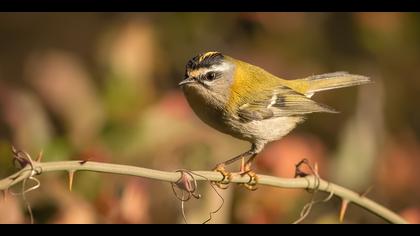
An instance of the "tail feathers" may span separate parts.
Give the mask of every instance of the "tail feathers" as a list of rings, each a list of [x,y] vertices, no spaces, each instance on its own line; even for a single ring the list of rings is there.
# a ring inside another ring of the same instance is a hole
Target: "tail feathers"
[[[300,80],[304,82],[304,86],[301,87],[303,91],[299,91],[304,94],[308,97],[310,97],[316,92],[334,89],[359,85],[370,83],[371,81],[368,77],[360,75],[354,75],[347,72],[333,72],[335,73],[330,73],[318,75],[311,76]]]

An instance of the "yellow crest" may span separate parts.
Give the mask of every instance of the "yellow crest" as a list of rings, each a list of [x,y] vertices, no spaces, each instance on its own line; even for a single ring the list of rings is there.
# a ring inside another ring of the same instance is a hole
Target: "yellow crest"
[[[207,52],[200,56],[199,59],[199,63],[201,62],[206,58],[211,56],[215,54],[217,54],[220,52],[212,51],[211,52]]]

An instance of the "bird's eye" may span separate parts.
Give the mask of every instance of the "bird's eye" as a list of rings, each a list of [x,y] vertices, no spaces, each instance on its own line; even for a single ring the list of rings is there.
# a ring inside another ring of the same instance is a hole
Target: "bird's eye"
[[[214,72],[210,72],[206,74],[206,80],[212,81],[213,80],[216,78],[216,73]]]

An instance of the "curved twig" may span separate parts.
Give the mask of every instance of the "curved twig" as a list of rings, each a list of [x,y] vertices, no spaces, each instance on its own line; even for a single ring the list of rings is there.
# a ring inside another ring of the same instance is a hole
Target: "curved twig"
[[[14,174],[0,180],[0,190],[6,190],[20,182],[31,177],[31,169],[41,170],[37,173],[43,173],[57,171],[88,171],[126,175],[135,176],[174,183],[180,179],[182,173],[176,172],[170,172],[131,166],[89,161],[58,161],[56,162],[33,162],[33,167],[27,166]],[[355,204],[365,209],[391,223],[407,223],[405,220],[395,213],[381,205],[355,192],[340,186],[312,176],[307,176],[303,178],[285,178],[263,175],[258,175],[260,185],[264,185],[282,188],[301,189],[316,189],[333,194],[339,197]],[[191,171],[197,175],[195,179],[198,181],[220,181],[224,178],[219,172],[209,171]],[[231,183],[247,183],[250,178],[233,173]]]

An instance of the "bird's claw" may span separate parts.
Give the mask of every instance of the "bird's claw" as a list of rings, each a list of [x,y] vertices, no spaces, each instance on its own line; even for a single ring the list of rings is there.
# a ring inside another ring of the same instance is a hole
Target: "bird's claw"
[[[258,177],[256,173],[251,170],[248,170],[241,173],[240,174],[241,176],[248,175],[250,178],[248,182],[240,184],[241,185],[245,187],[247,189],[251,191],[254,191],[258,189],[257,187],[258,181]]]
[[[212,170],[215,171],[216,171],[222,174],[223,177],[222,180],[218,181],[213,181],[212,183],[216,185],[219,188],[223,189],[227,189],[228,187],[229,182],[230,184],[232,174],[225,169],[225,165],[223,164],[219,164]]]

